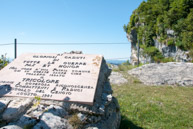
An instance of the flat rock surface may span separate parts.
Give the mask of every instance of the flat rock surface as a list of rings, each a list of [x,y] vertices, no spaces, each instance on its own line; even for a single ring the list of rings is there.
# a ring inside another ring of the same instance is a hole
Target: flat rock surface
[[[48,53],[27,53],[20,56],[0,71],[0,96],[8,96],[29,97],[33,98],[36,96],[42,97],[40,98],[45,99],[64,101],[79,102],[92,105],[95,93],[97,87],[97,83],[102,62],[103,58],[101,55],[75,54],[60,54],[54,53],[56,54]]]
[[[123,84],[128,82],[128,80],[124,78],[122,74],[118,72],[112,72],[109,78],[110,79],[110,83],[113,84],[114,84],[118,85]]]
[[[147,85],[169,85],[188,86],[193,86],[193,63],[172,62],[171,62],[167,63],[165,63],[155,64],[155,63],[144,65],[141,67],[136,68],[129,71],[127,72],[131,75],[133,75],[138,78],[139,78],[140,81]]]

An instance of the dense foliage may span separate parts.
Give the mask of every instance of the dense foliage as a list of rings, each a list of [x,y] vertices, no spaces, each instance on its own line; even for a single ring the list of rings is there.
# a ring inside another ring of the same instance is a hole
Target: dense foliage
[[[155,50],[153,53],[155,54],[156,50],[157,49],[150,46],[154,46],[154,38],[158,39],[161,43],[164,43],[168,45],[175,45],[182,49],[183,50],[188,50],[193,51],[193,0],[148,0],[142,2],[139,7],[135,10],[130,18],[130,23],[129,21],[128,25],[124,25],[124,30],[128,33],[132,32],[131,31],[131,30],[136,29],[137,31],[137,35],[141,45],[142,45],[142,43],[144,48],[153,49]],[[150,47],[152,48],[147,48]]]

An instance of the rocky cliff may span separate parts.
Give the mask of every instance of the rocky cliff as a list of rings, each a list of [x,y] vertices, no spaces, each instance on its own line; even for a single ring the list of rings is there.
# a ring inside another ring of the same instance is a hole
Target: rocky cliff
[[[163,56],[167,58],[171,57],[174,61],[181,62],[189,62],[193,59],[189,56],[189,51],[184,51],[177,47],[178,46],[172,45],[167,45],[167,43],[160,43],[158,39],[154,39],[153,42],[154,46],[161,52]],[[137,33],[135,29],[134,29],[130,32],[132,33],[127,34],[128,41],[131,43],[131,58],[130,60],[131,64],[136,65],[137,63],[138,58],[137,57],[138,52],[137,49],[137,41],[138,41],[137,37]],[[154,63],[154,61],[151,56],[147,55],[149,54],[144,54],[144,49],[139,47],[139,59],[140,63],[144,64],[149,63]]]

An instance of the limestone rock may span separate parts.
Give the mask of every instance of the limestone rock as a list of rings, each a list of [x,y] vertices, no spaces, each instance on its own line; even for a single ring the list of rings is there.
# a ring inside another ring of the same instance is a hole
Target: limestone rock
[[[54,113],[48,112],[44,113],[41,117],[41,118],[40,122],[33,127],[33,129],[73,129],[71,125],[69,125],[68,121],[65,119],[53,114]]]
[[[141,67],[136,68],[129,71],[127,72],[131,75],[133,75],[139,78],[140,81],[147,85],[170,85],[189,86],[193,86],[193,63],[186,63],[180,62],[182,63],[176,62],[172,62],[168,63],[164,63],[156,64],[155,63],[144,65]]]
[[[32,106],[33,99],[31,98],[24,98],[22,99],[20,98],[12,101],[11,102],[8,106],[6,110],[4,112],[2,116],[3,118],[3,120],[9,121],[18,119],[18,117],[22,115],[31,104]]]
[[[1,128],[0,129],[23,129],[21,127],[14,125],[7,125],[9,126],[5,126]]]
[[[110,78],[110,82],[111,84],[115,84],[118,85],[123,84],[128,82],[128,80],[124,78],[122,74],[118,72],[112,72]]]

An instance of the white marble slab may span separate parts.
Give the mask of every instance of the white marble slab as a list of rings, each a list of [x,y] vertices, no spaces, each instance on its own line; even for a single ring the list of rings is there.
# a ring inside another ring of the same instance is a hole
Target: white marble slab
[[[42,99],[49,99],[65,101],[78,102],[92,105],[93,103],[95,93],[101,65],[102,60],[103,56],[99,55],[71,54],[42,54],[31,53],[27,54],[24,54],[20,56],[7,66],[0,71],[0,96],[12,96],[33,97],[38,96]]]

